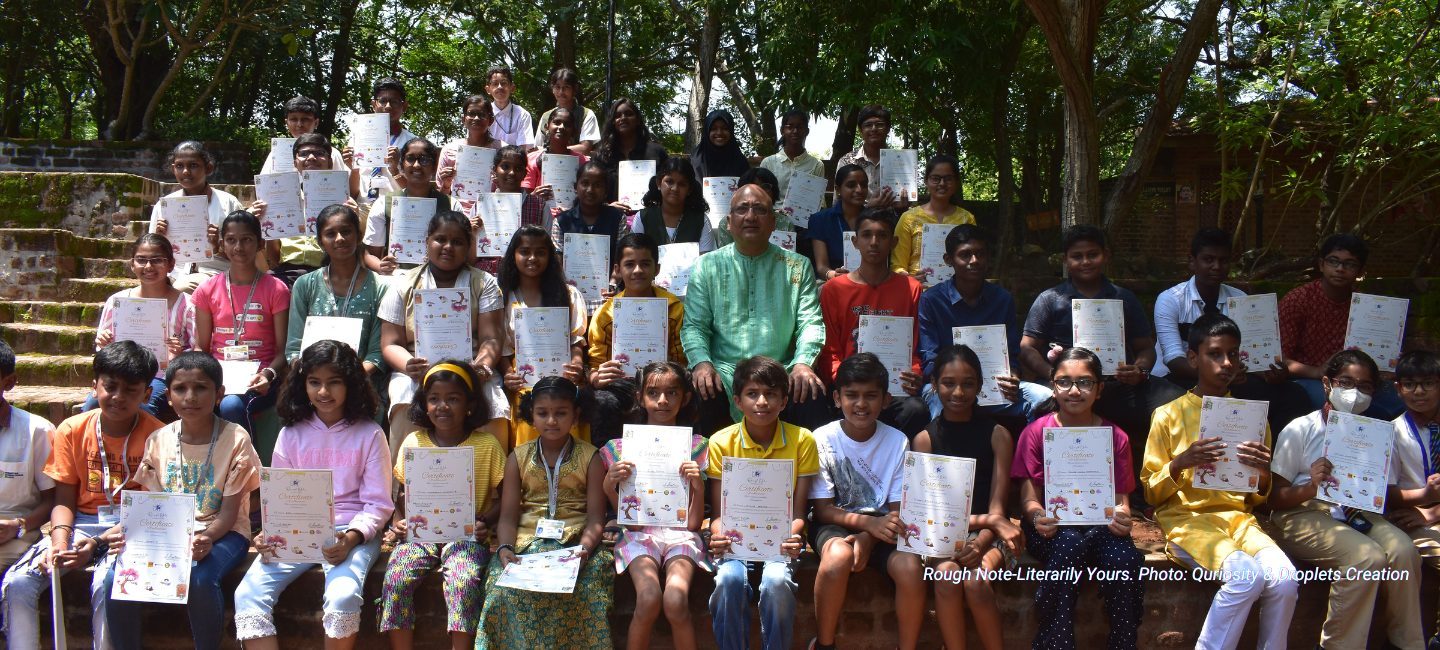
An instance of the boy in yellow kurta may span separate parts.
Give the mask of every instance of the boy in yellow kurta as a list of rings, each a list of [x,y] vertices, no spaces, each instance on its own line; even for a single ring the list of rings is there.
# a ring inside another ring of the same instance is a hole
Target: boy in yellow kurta
[[[1259,470],[1258,491],[1252,494],[1192,487],[1196,469],[1220,462],[1225,445],[1219,437],[1199,438],[1202,405],[1206,396],[1227,396],[1230,380],[1245,373],[1239,357],[1240,331],[1228,317],[1215,315],[1198,318],[1189,331],[1187,361],[1198,371],[1199,381],[1191,392],[1155,411],[1141,475],[1147,500],[1156,506],[1155,515],[1167,539],[1167,551],[1174,560],[1192,569],[1203,569],[1192,574],[1221,582],[1196,643],[1196,649],[1232,650],[1236,647],[1253,603],[1261,602],[1258,648],[1284,647],[1297,596],[1293,565],[1273,540],[1262,531],[1250,510],[1264,501],[1270,487],[1270,433],[1267,426],[1264,443],[1240,443],[1235,452],[1240,463]]]

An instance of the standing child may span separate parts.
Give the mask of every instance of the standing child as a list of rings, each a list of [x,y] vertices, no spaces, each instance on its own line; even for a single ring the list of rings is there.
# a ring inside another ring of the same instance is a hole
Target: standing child
[[[723,504],[722,458],[788,459],[794,462],[794,495],[809,495],[814,477],[820,472],[815,440],[809,430],[779,420],[788,400],[789,375],[778,361],[765,357],[752,357],[739,363],[734,370],[732,387],[735,405],[742,412],[743,420],[716,433],[710,438],[708,456],[713,461],[705,472],[710,479],[710,503]],[[808,500],[794,497],[790,533],[781,546],[781,552],[790,560],[755,563],[760,570],[759,603],[762,647],[766,650],[788,649],[793,639],[797,586],[793,579],[793,563],[805,546],[803,535],[807,520]],[[732,543],[721,531],[725,530],[721,512],[714,512],[711,521],[710,552],[718,559],[715,586],[709,603],[717,645],[722,650],[739,650],[750,647],[751,562],[724,558]]]
[[[194,564],[191,572],[187,606],[195,647],[202,650],[217,650],[221,647],[224,622],[224,597],[220,581],[246,558],[251,531],[248,515],[250,493],[259,487],[260,462],[246,430],[213,414],[223,394],[223,372],[219,362],[205,352],[193,351],[178,356],[167,369],[170,403],[180,419],[155,432],[149,439],[136,478],[145,491],[189,493],[196,496],[196,533],[191,544]],[[129,600],[109,600],[106,610],[114,649],[137,650],[141,648],[141,602]],[[111,555],[120,553],[126,540],[118,524],[107,533]],[[108,598],[115,575],[113,564],[105,576],[104,594]]]
[[[328,469],[332,471],[336,534],[334,543],[322,549],[326,561],[318,564],[325,576],[322,619],[326,650],[353,649],[359,631],[365,578],[382,541],[381,529],[394,510],[390,488],[390,457],[382,429],[373,421],[379,400],[365,377],[358,354],[347,346],[326,340],[310,346],[292,367],[276,407],[284,428],[279,432],[271,467],[275,469]],[[272,650],[280,647],[272,613],[281,591],[317,563],[265,562],[263,557],[272,547],[259,535],[253,542],[262,559],[251,564],[234,595],[237,636],[248,650]]]
[[[1093,414],[1093,404],[1103,388],[1101,360],[1092,352],[1082,348],[1070,348],[1059,355],[1052,377],[1054,412],[1037,419],[1022,430],[1011,467],[1011,480],[1019,480],[1023,530],[1030,552],[1043,562],[1052,575],[1071,570],[1097,569],[1106,577],[1098,580],[1098,592],[1105,600],[1110,626],[1108,648],[1134,648],[1143,610],[1144,583],[1138,577],[1144,558],[1131,540],[1130,492],[1136,489],[1127,434],[1111,422]],[[1045,467],[1048,462],[1043,452],[1046,427],[1108,427],[1111,431],[1116,506],[1112,520],[1105,526],[1059,526],[1057,518],[1046,515]],[[1074,614],[1081,586],[1073,581],[1046,579],[1035,595],[1039,626],[1033,645],[1038,648],[1075,649]]]
[[[489,421],[489,406],[479,374],[464,360],[445,360],[430,367],[407,414],[420,429],[408,435],[395,462],[394,475],[405,491],[405,448],[446,448],[469,447],[474,451],[475,539],[444,544],[404,541],[396,546],[390,557],[381,596],[380,631],[388,634],[393,649],[408,650],[414,647],[415,612],[413,594],[428,573],[437,568],[442,571],[450,637],[454,650],[473,648],[479,620],[478,606],[482,603],[481,574],[488,560],[489,525],[500,518],[499,486],[504,475],[505,453],[493,435],[478,429]],[[404,539],[409,529],[403,500],[397,502],[395,521],[391,531],[396,539]]]
[[[152,211],[150,231],[163,236],[168,235],[168,223],[164,216],[164,199],[185,196],[208,196],[208,236],[215,256],[208,261],[185,264],[169,272],[174,275],[174,287],[179,291],[188,293],[212,276],[223,273],[231,268],[231,261],[220,245],[220,223],[232,212],[244,209],[237,197],[208,184],[207,177],[215,171],[216,159],[200,142],[191,140],[179,143],[168,155],[167,163],[181,189],[162,198]]]
[[[1198,371],[1195,389],[1155,411],[1140,478],[1148,501],[1155,505],[1155,516],[1167,540],[1167,553],[1186,568],[1214,571],[1222,583],[1213,600],[1195,647],[1202,650],[1235,649],[1252,605],[1260,600],[1259,648],[1284,647],[1296,601],[1298,584],[1291,578],[1294,568],[1287,556],[1261,528],[1251,511],[1270,493],[1270,437],[1268,425],[1263,443],[1241,442],[1235,452],[1240,463],[1257,469],[1260,475],[1257,493],[1232,492],[1193,487],[1194,468],[1221,460],[1224,445],[1219,437],[1199,438],[1202,400],[1207,396],[1227,396],[1229,382],[1243,369],[1239,359],[1240,335],[1237,325],[1223,315],[1199,318],[1189,329],[1187,360]]]
[[[698,532],[704,515],[704,472],[708,467],[708,440],[692,433],[691,460],[679,464],[678,472],[689,485],[690,497],[683,528],[627,525],[615,545],[616,573],[630,573],[636,592],[636,605],[627,637],[627,649],[642,650],[649,647],[654,623],[662,609],[671,626],[674,645],[680,650],[690,650],[696,647],[694,627],[690,617],[688,596],[692,577],[696,569],[713,570]],[[640,371],[638,381],[641,387],[635,415],[644,424],[655,426],[687,426],[693,422],[697,410],[688,371],[682,364],[671,361],[652,361]],[[607,468],[604,487],[612,507],[619,507],[618,484],[632,477],[635,469],[634,461],[622,460],[623,439],[608,441],[599,453]]]
[[[571,430],[590,416],[593,396],[565,378],[546,377],[519,401],[519,415],[538,431],[538,438],[517,446],[506,462],[502,492],[502,511],[497,525],[498,547],[487,569],[484,606],[475,650],[526,648],[608,649],[613,647],[609,624],[614,576],[611,552],[599,547],[606,508],[605,469],[595,447],[570,435]],[[554,551],[570,547],[583,564],[572,594],[533,592],[495,585],[505,567],[522,555]],[[543,524],[554,524],[556,531],[540,530]]]
[[[18,378],[15,368],[15,354],[8,344],[0,340],[0,471],[5,472],[0,477],[0,541],[0,575],[17,561],[40,537],[40,527],[48,521],[55,502],[55,481],[43,472],[50,455],[54,426],[47,421],[3,401],[3,394],[15,388]]]
[[[817,650],[834,649],[837,629],[851,574],[862,571],[868,566],[894,579],[896,585],[895,608],[899,630],[899,647],[903,650],[915,649],[924,613],[925,589],[918,555],[894,552],[896,536],[903,528],[899,519],[904,459],[910,443],[903,432],[878,420],[890,399],[888,371],[873,353],[860,353],[841,361],[835,375],[834,397],[843,417],[814,431],[821,470],[809,494],[816,524],[810,543],[821,556],[815,582],[817,636],[811,647]]]
[[[975,472],[968,540],[954,557],[929,559],[926,563],[940,571],[973,570],[982,567],[989,570],[1015,568],[1016,557],[1025,545],[1025,536],[1010,520],[1005,511],[1008,503],[1009,475],[1014,446],[1008,431],[978,411],[976,405],[983,378],[979,359],[971,349],[963,345],[952,345],[941,350],[934,360],[930,381],[942,404],[942,413],[913,440],[913,451],[975,459]],[[1002,626],[990,579],[977,575],[958,584],[944,581],[935,582],[937,616],[946,648],[965,648],[965,605],[967,601],[983,646],[988,650],[999,650],[1003,644]]]

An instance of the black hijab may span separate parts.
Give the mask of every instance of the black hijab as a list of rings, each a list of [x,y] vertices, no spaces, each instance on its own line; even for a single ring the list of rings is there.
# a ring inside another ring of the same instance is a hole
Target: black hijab
[[[751,168],[749,161],[743,153],[734,137],[723,147],[717,147],[710,140],[708,134],[713,124],[719,120],[725,121],[731,128],[733,133],[735,122],[733,116],[726,110],[715,110],[706,117],[700,140],[690,158],[697,177],[701,180],[708,177],[738,177]]]

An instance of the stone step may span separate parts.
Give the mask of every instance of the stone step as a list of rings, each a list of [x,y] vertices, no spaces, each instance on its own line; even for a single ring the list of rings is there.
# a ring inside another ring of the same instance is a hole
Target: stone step
[[[95,327],[48,324],[15,323],[0,324],[0,334],[17,354],[74,355],[94,354]]]
[[[58,424],[78,411],[91,391],[91,387],[51,386],[34,386],[20,385],[4,394],[6,401],[20,409],[44,418],[53,424]]]
[[[0,323],[23,323],[73,325],[95,327],[98,323],[104,303],[32,301],[0,301]]]
[[[21,355],[16,356],[16,370],[19,378],[18,383],[22,386],[90,387],[93,382],[93,353],[75,356]]]
[[[103,302],[111,295],[123,289],[132,288],[139,285],[138,280],[117,278],[101,278],[97,279],[83,278],[72,278],[60,280],[58,294],[63,300],[79,302]]]
[[[132,278],[128,259],[82,258],[82,276],[86,278],[112,278],[127,279]]]

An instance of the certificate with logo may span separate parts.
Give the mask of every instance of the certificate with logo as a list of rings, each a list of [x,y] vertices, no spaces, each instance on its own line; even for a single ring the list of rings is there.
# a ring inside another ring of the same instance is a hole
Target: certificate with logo
[[[690,427],[676,427],[626,424],[624,428],[621,460],[635,463],[632,478],[619,484],[618,493],[619,498],[618,523],[626,525],[651,525],[678,528],[686,526],[690,495],[688,482],[680,476],[680,465],[692,459],[692,431]]]
[[[978,398],[977,405],[984,406],[1010,404],[999,388],[998,378],[1013,376],[1008,349],[1009,341],[1005,325],[985,325],[987,326],[957,327],[952,328],[952,344],[968,346],[980,360],[983,377],[983,381]]]
[[[472,212],[479,216],[481,221],[481,230],[477,238],[477,251],[479,256],[495,258],[503,256],[520,224],[520,218],[524,195],[517,193],[490,193],[481,195],[472,206]]]
[[[1372,357],[1382,371],[1394,371],[1400,355],[1409,300],[1367,294],[1353,293],[1344,345],[1345,349],[1360,350]]]
[[[114,341],[132,341],[152,351],[162,371],[168,364],[169,350],[166,342],[169,326],[169,310],[166,299],[160,298],[153,299],[130,297],[116,297],[114,308]]]
[[[477,201],[484,193],[489,193],[492,187],[492,171],[498,150],[489,147],[460,145],[457,150],[454,176],[451,186],[452,196],[462,201]]]
[[[268,156],[274,172],[295,172],[293,148],[296,138],[271,138],[272,146]]]
[[[827,182],[825,178],[802,172],[796,172],[790,177],[787,187],[782,210],[796,227],[807,228],[812,215],[822,209]]]
[[[1199,439],[1219,437],[1225,445],[1222,458],[1214,463],[1205,463],[1193,469],[1192,487],[1223,491],[1256,493],[1259,489],[1259,470],[1240,463],[1236,453],[1238,445],[1243,442],[1264,442],[1267,424],[1268,402],[1219,397],[1202,397]]]
[[[403,447],[404,495],[409,539],[414,542],[445,543],[474,539],[476,517],[474,491],[474,448],[467,446],[447,448]]]
[[[305,170],[300,172],[301,186],[304,202],[304,209],[308,234],[319,235],[315,230],[315,223],[321,211],[332,205],[344,204],[349,198],[349,183],[350,173],[346,171],[322,170]]]
[[[515,372],[521,375],[526,387],[533,387],[542,377],[563,375],[563,365],[569,362],[571,327],[568,307],[514,308],[514,330]]]
[[[110,597],[119,600],[165,603],[187,603],[192,560],[192,548],[196,501],[195,495],[184,493],[124,491],[121,498],[120,525],[126,543],[116,559]]]
[[[913,202],[918,200],[918,151],[913,149],[881,149],[879,163],[882,187],[891,189],[896,199],[907,198]]]
[[[316,342],[323,340],[332,340],[347,344],[356,352],[363,354],[360,346],[361,336],[364,320],[359,318],[324,316],[307,316],[303,332],[301,350],[303,352]]]
[[[1281,342],[1278,327],[1277,295],[1272,293],[1228,298],[1227,313],[1241,331],[1240,357],[1250,371],[1266,371],[1273,364],[1278,364],[1282,356]]]
[[[975,469],[975,459],[930,454],[910,451],[906,453],[903,472],[901,505],[899,512],[902,529],[897,540],[897,549],[927,557],[953,557],[966,540],[973,493]]]
[[[919,273],[925,276],[925,286],[934,286],[949,281],[953,277],[954,269],[944,262],[946,236],[956,227],[951,224],[923,224],[922,230],[920,266]]]
[[[1090,350],[1100,358],[1104,376],[1113,376],[1126,358],[1124,312],[1122,299],[1090,299],[1072,298],[1072,334],[1074,346]]]
[[[1392,422],[1331,410],[1325,426],[1323,455],[1334,467],[1331,478],[1318,487],[1317,498],[1341,506],[1346,506],[1383,515],[1393,460],[1394,426]]]
[[[644,196],[649,192],[650,180],[655,176],[655,160],[627,160],[618,162],[617,175],[619,201],[633,210],[638,210],[644,207],[643,202]]]
[[[887,368],[889,376],[889,391],[891,395],[905,395],[900,378],[900,372],[913,371],[913,352],[914,318],[870,315],[861,315],[858,322],[857,335],[857,353],[869,352],[876,355]]]
[[[685,297],[691,271],[700,254],[698,242],[665,244],[659,248],[658,271],[653,285],[664,289],[682,299]]]
[[[426,230],[437,209],[437,199],[393,196],[389,216],[389,252],[399,263],[422,263],[426,261]]]
[[[567,284],[577,288],[588,302],[599,302],[604,300],[602,293],[608,286],[610,275],[609,263],[610,239],[609,235],[592,235],[572,233],[565,233],[563,261]]]
[[[506,566],[502,575],[497,579],[496,586],[513,588],[527,591],[551,593],[573,593],[582,563],[579,545],[548,552],[517,555],[517,561]]]
[[[613,300],[613,309],[611,359],[621,363],[627,376],[634,375],[635,371],[653,361],[665,361],[668,357],[668,320],[669,302],[666,298],[626,298],[618,297]]]
[[[209,198],[205,196],[162,197],[156,207],[167,224],[167,239],[171,242],[177,264],[209,261],[213,255],[213,249],[210,243],[208,231],[209,221]],[[152,219],[150,232],[155,232],[159,219]]]
[[[712,229],[719,230],[730,211],[731,198],[738,188],[738,177],[707,177],[702,180],[702,195],[708,206],[708,217],[711,223]]]
[[[781,231],[777,230],[773,231],[769,239],[770,243],[774,244],[788,251],[795,252],[796,244],[796,233],[788,231]]]
[[[579,158],[573,155],[565,154],[547,154],[541,154],[541,183],[552,187],[556,205],[562,210],[567,210],[573,207],[576,196],[575,188],[579,163]]]
[[[357,169],[373,168],[386,166],[385,160],[390,144],[390,115],[383,113],[360,114],[353,117],[350,145],[353,150],[353,160]]]
[[[1060,520],[1059,525],[1106,525],[1113,519],[1116,497],[1114,466],[1113,432],[1111,427],[1048,427],[1043,429],[1044,484],[1043,494],[1046,515]]]
[[[260,484],[264,541],[271,546],[271,550],[261,556],[262,560],[282,562],[324,562],[322,548],[335,542],[333,483],[332,471],[327,469],[312,469],[302,470],[262,468]]]
[[[413,292],[413,313],[415,336],[415,356],[423,358],[432,366],[446,359],[470,360],[473,348],[469,287],[445,289],[418,289]]]
[[[731,541],[729,556],[737,559],[763,561],[785,561],[780,545],[791,535],[794,464],[793,460],[723,457],[722,461],[722,494],[721,515],[724,530],[721,534]]]

